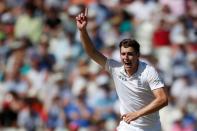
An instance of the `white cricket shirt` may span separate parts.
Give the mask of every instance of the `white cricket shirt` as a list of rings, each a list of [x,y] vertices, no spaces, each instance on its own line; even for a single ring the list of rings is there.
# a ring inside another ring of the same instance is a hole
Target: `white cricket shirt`
[[[126,73],[124,69],[124,67],[121,63],[111,59],[108,59],[105,67],[107,71],[109,71],[114,81],[116,90],[119,98],[120,104],[120,111],[121,115],[131,112],[135,112],[144,107],[154,100],[154,96],[152,90],[154,90],[158,88],[164,87],[164,85],[160,79],[156,70],[151,66],[141,61],[139,61],[139,65],[136,73],[129,77]],[[157,112],[144,116],[141,117],[136,120],[131,122],[130,124],[131,126],[149,128],[147,127],[153,126],[157,123],[160,123],[159,117],[159,113],[157,110]]]

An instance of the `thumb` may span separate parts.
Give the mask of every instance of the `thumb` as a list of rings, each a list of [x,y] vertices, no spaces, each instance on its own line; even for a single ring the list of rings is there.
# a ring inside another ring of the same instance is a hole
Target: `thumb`
[[[127,116],[126,115],[126,114],[125,114],[121,116],[121,120],[122,119]]]

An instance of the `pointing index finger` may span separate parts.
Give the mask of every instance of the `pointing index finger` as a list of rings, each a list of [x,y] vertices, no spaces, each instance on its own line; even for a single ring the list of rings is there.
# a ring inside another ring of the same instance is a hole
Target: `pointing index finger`
[[[87,18],[88,12],[88,8],[86,6],[85,11],[85,15]]]

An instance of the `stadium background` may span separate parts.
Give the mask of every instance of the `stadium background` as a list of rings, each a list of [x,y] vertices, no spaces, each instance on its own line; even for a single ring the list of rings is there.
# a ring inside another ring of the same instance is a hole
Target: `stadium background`
[[[197,0],[1,0],[0,3],[0,130],[23,131],[54,131],[114,131],[119,121],[119,107],[113,83],[108,73],[103,70],[95,63],[88,58],[81,47],[79,36],[75,22],[75,16],[87,6],[89,9],[89,21],[88,28],[89,34],[96,48],[102,52],[106,56],[119,60],[119,52],[118,45],[120,40],[130,37],[135,38],[141,45],[141,60],[145,61],[153,65],[159,72],[164,82],[169,93],[169,105],[160,111],[162,124],[164,131],[197,131],[197,21]]]

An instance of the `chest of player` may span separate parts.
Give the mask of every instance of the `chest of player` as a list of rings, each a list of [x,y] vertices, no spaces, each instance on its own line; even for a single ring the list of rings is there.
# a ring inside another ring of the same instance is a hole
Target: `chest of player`
[[[122,91],[124,89],[133,91],[138,92],[149,91],[150,89],[145,79],[145,77],[144,79],[141,75],[137,75],[129,77],[121,74],[116,74],[114,80],[115,83],[117,88],[121,88]]]

